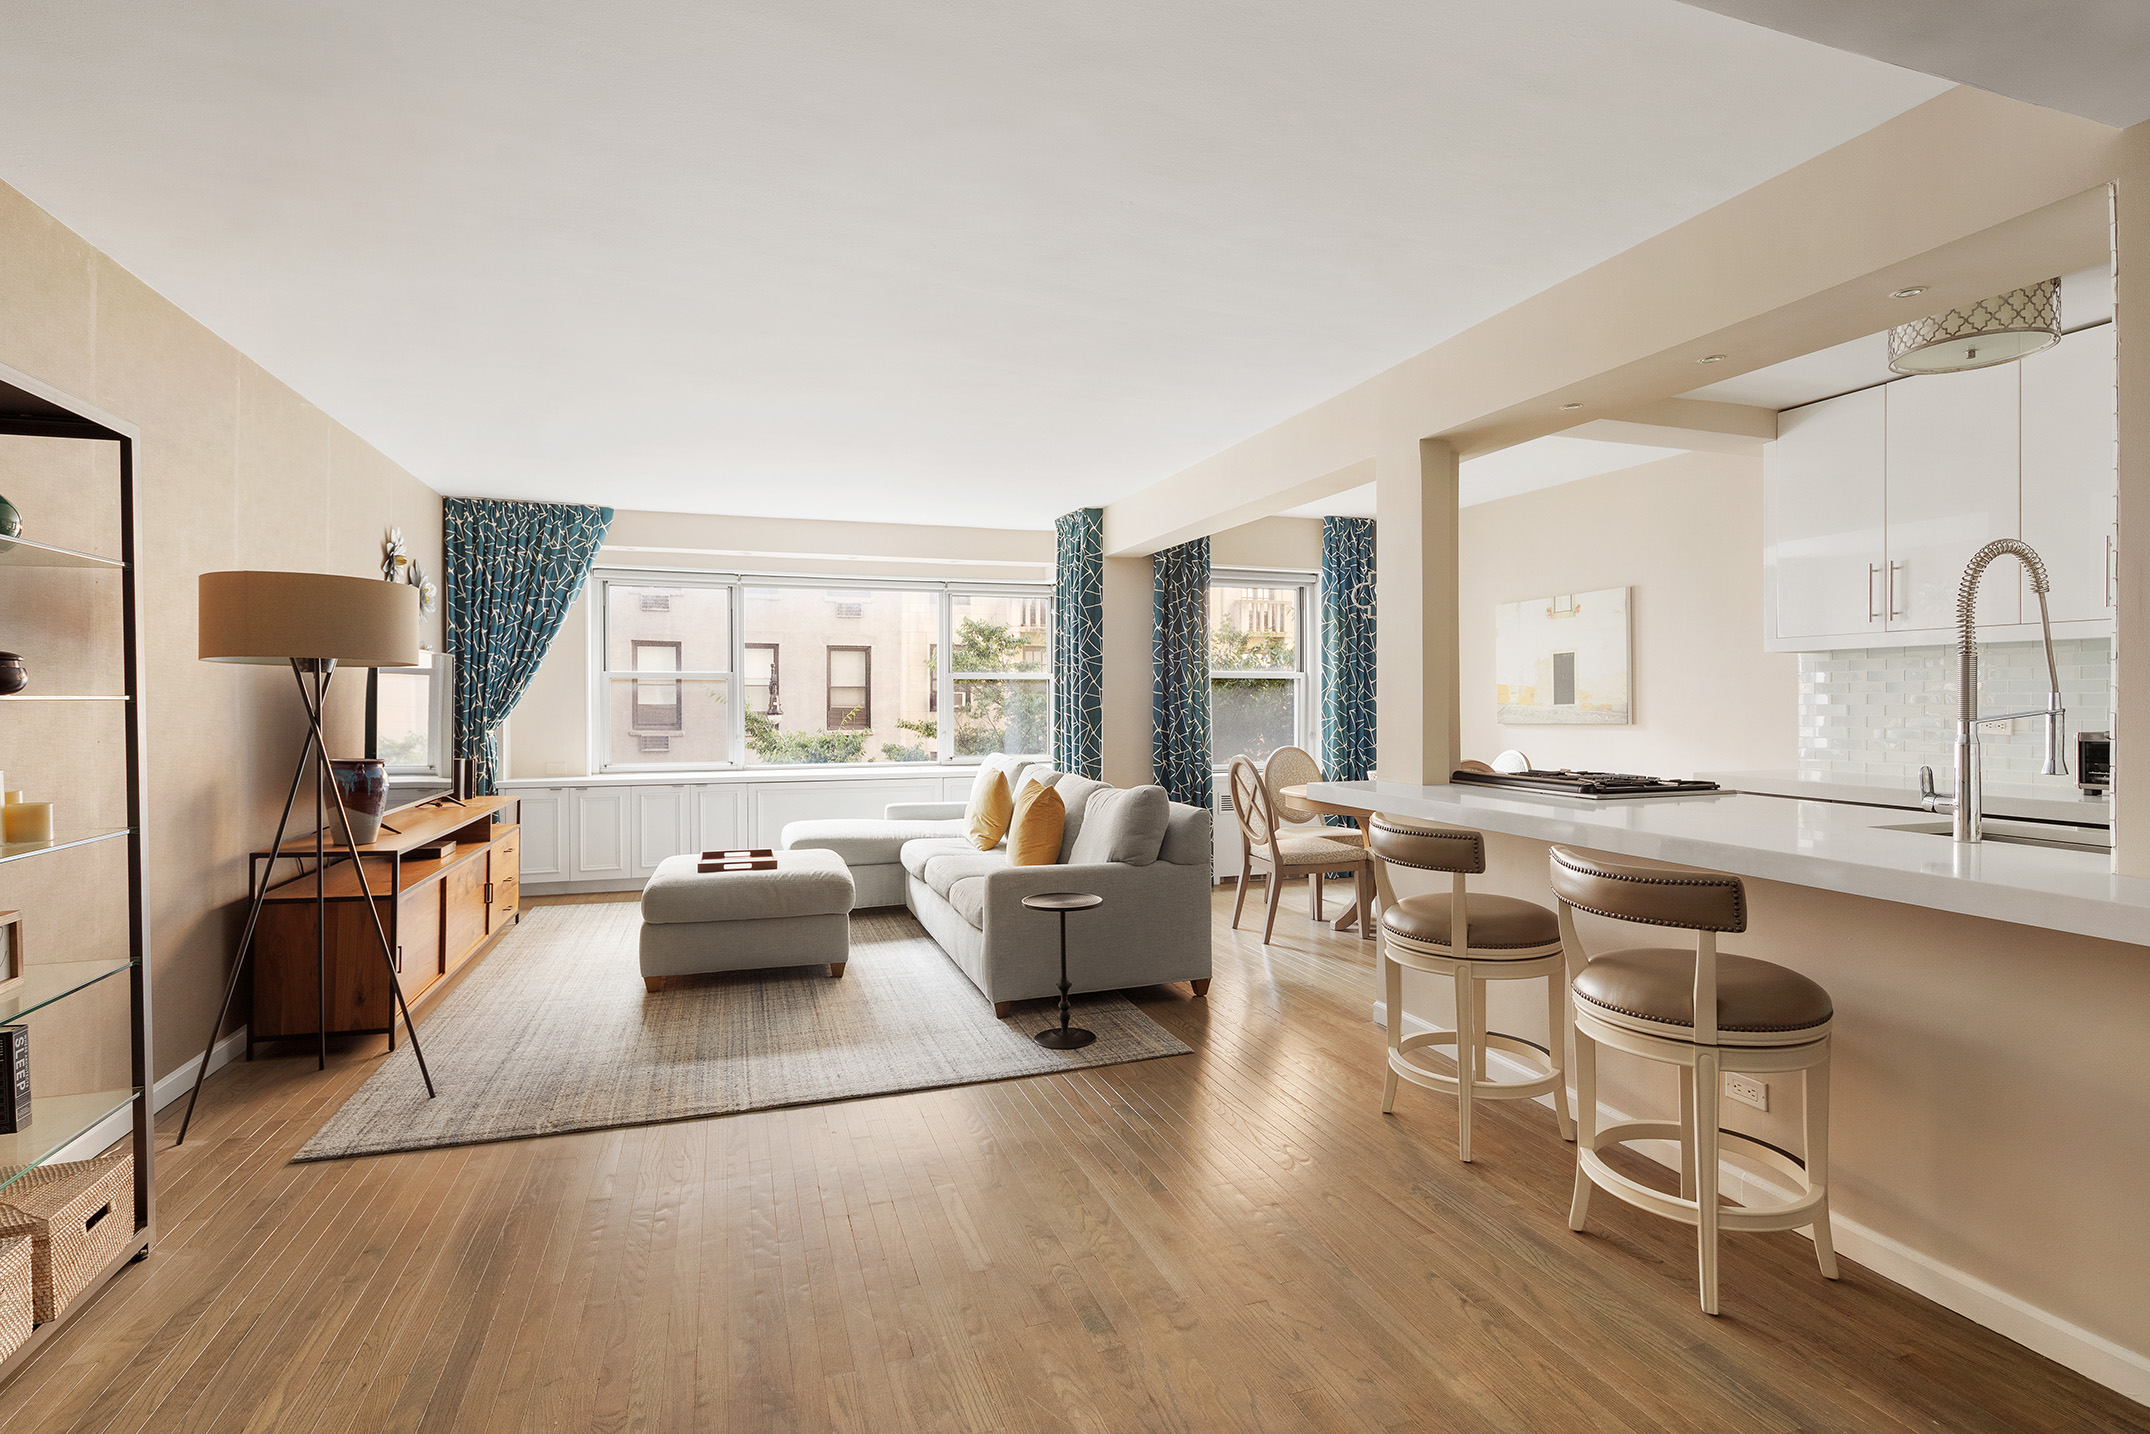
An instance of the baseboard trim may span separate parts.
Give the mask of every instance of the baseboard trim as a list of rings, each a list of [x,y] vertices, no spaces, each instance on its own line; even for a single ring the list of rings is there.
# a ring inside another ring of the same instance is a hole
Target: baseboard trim
[[[113,1113],[55,1153],[53,1162],[93,1159],[129,1135],[132,1129],[131,1106]],[[190,1093],[200,1059],[199,1054],[155,1083],[150,1093],[153,1115]],[[242,1028],[218,1041],[212,1050],[209,1069],[211,1075],[244,1053],[247,1029]]]
[[[1857,1221],[1832,1213],[1831,1228],[1836,1252],[1930,1300],[2138,1402],[2150,1405],[2150,1356],[2134,1351]],[[1755,1172],[1720,1162],[1720,1182],[1726,1196],[1747,1204],[1749,1191],[1772,1200],[1789,1199],[1795,1191]],[[1674,1169],[1679,1165],[1674,1142],[1635,1142],[1628,1147]],[[1487,1064],[1501,1066],[1505,1077],[1521,1078],[1538,1073],[1506,1052],[1489,1051]],[[1406,1034],[1421,1034],[1442,1029],[1406,1011],[1403,1017]],[[1602,1124],[1638,1118],[1600,1102],[1598,1108]],[[1386,1001],[1375,1001],[1371,1009],[1374,1025],[1387,1028]],[[1550,1108],[1550,1094],[1535,1099]]]
[[[522,882],[521,892],[525,897],[641,891],[647,883],[647,878],[608,878],[571,881]]]

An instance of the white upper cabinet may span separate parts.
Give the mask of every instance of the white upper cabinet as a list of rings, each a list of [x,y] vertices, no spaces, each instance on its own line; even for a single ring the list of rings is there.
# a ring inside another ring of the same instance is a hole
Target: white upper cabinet
[[[2052,580],[2051,615],[2060,635],[2096,636],[2110,633],[2117,460],[2113,329],[2103,325],[2069,334],[2053,350],[1991,369],[1909,378],[1781,413],[1778,439],[1764,449],[1766,646],[1780,651],[1946,643],[1954,627],[1956,595],[1970,555],[1996,537],[2021,537],[2044,557]],[[2014,559],[2002,559],[1981,587],[1978,622],[1990,640],[2036,638],[2037,607]]]
[[[1884,547],[1884,389],[1871,389],[1782,413],[1778,440],[1765,448],[1769,578],[1776,635],[1789,638],[1848,635],[1881,631]]]
[[[2111,619],[2117,456],[2114,327],[2108,324],[2067,335],[2057,347],[2022,360],[2022,536],[2045,560],[2051,585],[2049,604],[2053,621]],[[2037,621],[2037,605],[2026,580],[2023,584],[2024,621]]]
[[[1915,377],[1887,384],[1886,495],[1890,596],[1887,626],[1892,631],[1946,629],[1954,626],[1957,589],[1969,558],[1995,537],[2020,537],[2020,364],[2011,363],[1967,372]],[[1980,626],[2015,624],[2022,618],[2019,584],[1999,575],[1981,585],[1978,619]]]

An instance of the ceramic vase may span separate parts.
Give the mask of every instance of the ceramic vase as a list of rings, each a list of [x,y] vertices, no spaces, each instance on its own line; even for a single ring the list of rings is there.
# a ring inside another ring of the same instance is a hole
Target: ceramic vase
[[[377,839],[387,805],[388,787],[385,763],[377,758],[335,759],[330,765],[350,823],[352,839],[359,845],[369,844]],[[329,834],[340,840],[343,833],[332,815]]]
[[[10,652],[0,652],[0,695],[11,695],[26,689],[28,682],[27,670],[20,656]]]

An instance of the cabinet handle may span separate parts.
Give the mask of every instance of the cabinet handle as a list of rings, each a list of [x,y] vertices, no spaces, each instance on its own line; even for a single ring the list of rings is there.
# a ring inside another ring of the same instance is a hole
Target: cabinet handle
[[[1886,602],[1887,616],[1889,620],[1894,620],[1902,616],[1898,609],[1896,594],[1897,588],[1896,578],[1899,569],[1902,565],[1892,559],[1887,566],[1887,581]]]
[[[395,965],[395,970],[400,974],[404,971],[404,947],[399,943],[396,948]]]
[[[1876,580],[1879,569],[1877,564],[1869,564],[1867,590],[1869,611],[1867,619],[1869,623],[1877,621],[1879,617],[1876,606],[1875,596]]]
[[[490,905],[494,903],[494,885],[489,882],[484,884],[483,893],[483,899],[485,904]]]

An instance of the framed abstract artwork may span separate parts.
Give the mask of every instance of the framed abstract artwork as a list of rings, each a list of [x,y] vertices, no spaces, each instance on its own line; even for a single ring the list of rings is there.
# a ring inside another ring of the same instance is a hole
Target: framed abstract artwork
[[[1501,604],[1495,610],[1494,680],[1498,722],[1504,725],[1619,725],[1631,723],[1629,588],[1621,587]]]

